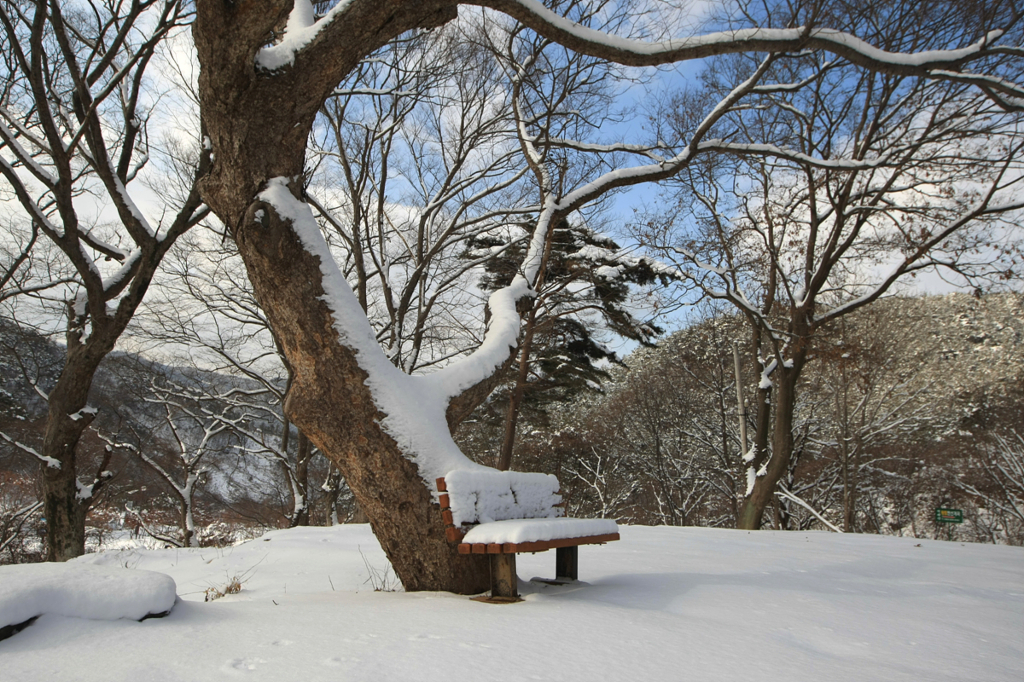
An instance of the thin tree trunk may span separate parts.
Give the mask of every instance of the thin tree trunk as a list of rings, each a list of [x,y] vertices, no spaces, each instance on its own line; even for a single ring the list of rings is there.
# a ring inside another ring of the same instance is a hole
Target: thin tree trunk
[[[47,561],[63,562],[85,553],[85,517],[93,500],[92,496],[84,499],[79,495],[76,461],[76,452],[82,434],[95,416],[82,410],[87,407],[88,394],[99,362],[109,349],[99,343],[100,330],[93,330],[94,338],[89,341],[100,348],[69,344],[65,364],[56,384],[48,396],[48,413],[41,451],[42,455],[60,463],[59,469],[43,464],[41,468],[44,505],[47,533]]]
[[[180,517],[181,517],[182,547],[188,548],[189,547],[198,546],[197,542],[194,546],[194,524],[192,516],[191,502],[183,498],[181,502]]]
[[[510,470],[516,435],[517,422],[528,379],[529,361],[536,325],[536,312],[537,308],[535,304],[530,311],[522,346],[516,383],[510,397],[505,422],[504,435],[497,463],[496,468],[503,471]]]
[[[793,452],[793,424],[795,408],[796,385],[803,362],[802,357],[793,361],[793,367],[778,369],[774,383],[776,396],[773,407],[772,434],[772,450],[763,476],[758,476],[751,494],[744,499],[740,511],[739,528],[751,530],[760,529],[762,517],[766,508],[774,502],[776,486],[786,472]],[[759,435],[761,430],[761,410],[768,406],[758,405],[758,429]]]
[[[849,461],[846,467],[846,497],[844,501],[844,532],[857,532],[856,524],[858,497],[859,478],[862,444],[858,435],[855,439],[853,450],[853,454],[849,456]]]
[[[327,519],[327,526],[333,526],[338,525],[340,521],[338,510],[338,499],[340,495],[341,475],[337,468],[330,461],[327,478],[321,489],[326,492],[326,498],[325,503]]]
[[[293,527],[309,525],[309,501],[308,470],[312,449],[308,439],[300,429],[298,434],[295,477],[298,490],[302,498],[302,504],[297,506],[292,523]]]
[[[768,442],[771,429],[772,403],[772,389],[759,387],[756,393],[755,400],[757,404],[754,440],[755,459],[749,465],[757,472],[763,464],[768,455]],[[752,501],[751,496],[744,496],[737,513],[737,529],[755,530],[760,528],[763,514],[764,506]]]

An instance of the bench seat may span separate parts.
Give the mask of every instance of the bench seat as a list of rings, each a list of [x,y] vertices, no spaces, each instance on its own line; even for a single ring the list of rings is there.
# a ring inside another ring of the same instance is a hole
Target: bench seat
[[[482,523],[472,527],[463,538],[459,546],[459,553],[514,553],[543,551],[554,548],[582,544],[597,544],[618,540],[618,527],[616,521],[609,519],[560,518],[516,519]]]

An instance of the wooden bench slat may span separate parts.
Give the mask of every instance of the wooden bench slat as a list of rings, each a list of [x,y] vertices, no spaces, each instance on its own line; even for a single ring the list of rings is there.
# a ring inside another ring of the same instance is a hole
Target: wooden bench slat
[[[493,543],[461,543],[458,547],[459,554],[531,553],[540,552],[554,549],[589,544],[600,544],[620,540],[619,533],[609,534],[571,538],[559,538],[550,540],[514,543],[505,543],[501,544]]]

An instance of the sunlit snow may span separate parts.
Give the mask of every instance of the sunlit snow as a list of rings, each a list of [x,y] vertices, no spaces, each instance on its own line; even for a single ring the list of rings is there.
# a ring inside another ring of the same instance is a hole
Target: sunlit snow
[[[517,557],[523,603],[497,606],[446,593],[374,593],[368,568],[383,573],[387,561],[366,525],[277,531],[234,548],[111,552],[86,556],[73,563],[160,571],[174,577],[180,600],[163,619],[100,621],[49,614],[0,644],[0,677],[5,680],[274,680],[596,680],[826,682],[857,681],[1019,681],[1024,656],[1024,549],[863,535],[676,528],[623,527],[621,542],[580,548],[580,584],[554,587],[527,581],[531,576],[554,577],[554,552]],[[204,604],[206,588],[221,587],[236,576],[243,582],[241,592]]]

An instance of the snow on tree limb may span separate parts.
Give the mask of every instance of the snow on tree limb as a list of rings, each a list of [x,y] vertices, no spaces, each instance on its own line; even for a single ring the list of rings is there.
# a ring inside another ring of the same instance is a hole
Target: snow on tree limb
[[[52,457],[44,456],[34,449],[12,438],[0,430],[0,437],[18,449],[34,457],[44,464],[48,467],[54,469],[61,469],[61,463]]]
[[[465,4],[491,8],[513,17],[540,34],[578,52],[630,66],[653,66],[739,52],[794,52],[804,50],[823,50],[839,55],[860,66],[893,74],[932,77],[948,77],[962,66],[992,54],[1019,54],[1020,47],[996,45],[1007,32],[1002,28],[992,29],[972,44],[956,49],[923,51],[918,53],[888,52],[846,32],[823,27],[801,26],[786,29],[753,27],[653,42],[625,38],[578,24],[534,0],[474,0],[466,3],[444,3],[439,6]],[[260,50],[256,58],[259,68],[274,70],[293,64],[296,56],[309,47],[321,33],[346,22],[337,20],[344,14],[356,14],[369,0],[343,0],[330,9],[324,17],[316,21],[310,0],[295,0],[286,28],[279,42]],[[1024,90],[1019,85],[1005,81],[994,81],[989,85],[1001,93],[1014,97],[1024,97]]]
[[[381,428],[396,441],[418,466],[421,478],[429,483],[453,470],[482,468],[463,455],[453,440],[447,426],[445,411],[453,393],[484,378],[508,357],[508,346],[517,343],[519,319],[512,296],[522,288],[492,296],[497,322],[493,321],[485,342],[477,352],[442,373],[424,376],[409,376],[393,365],[382,351],[375,334],[351,287],[338,267],[308,204],[296,198],[289,188],[289,178],[271,178],[258,198],[272,206],[281,217],[289,220],[306,251],[318,258],[323,279],[324,300],[334,319],[334,328],[342,342],[355,350],[359,357],[360,366],[367,374],[366,383],[380,412],[385,415],[380,422]]]
[[[991,30],[971,45],[958,49],[925,51],[917,53],[893,53],[878,48],[853,35],[834,29],[804,26],[785,29],[747,28],[656,42],[648,42],[618,37],[579,25],[549,9],[536,0],[480,0],[472,3],[498,10],[511,16],[541,34],[576,51],[630,66],[651,66],[740,52],[792,52],[804,50],[823,50],[839,55],[860,66],[892,74],[937,77],[994,53],[995,43],[1007,33],[1003,28]],[[995,90],[1014,97],[1024,96],[1024,90],[1017,84],[1004,81],[991,84]]]
[[[778,496],[791,501],[799,505],[804,508],[809,512],[819,521],[833,531],[837,533],[843,533],[843,531],[828,521],[809,504],[788,490],[780,484],[778,490],[774,493]]]
[[[313,7],[310,0],[294,0],[293,8],[289,15],[288,20],[280,41],[273,45],[262,48],[257,54],[256,62],[259,67],[271,71],[293,64],[296,54],[316,38],[320,31],[324,28],[349,5],[353,4],[348,0],[343,0],[337,4],[320,20],[316,20]]]

